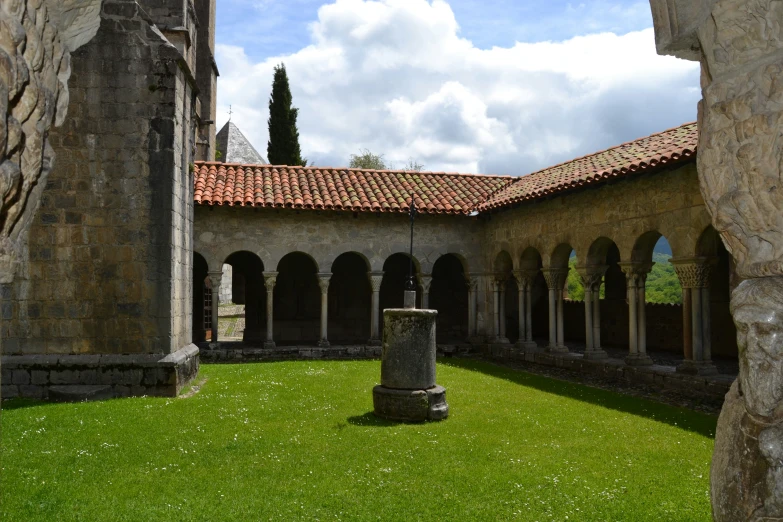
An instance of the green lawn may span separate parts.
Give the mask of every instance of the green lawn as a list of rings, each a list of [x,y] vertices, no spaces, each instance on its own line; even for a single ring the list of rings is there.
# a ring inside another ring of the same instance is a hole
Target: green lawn
[[[0,519],[5,521],[64,520],[159,521],[198,520],[545,520],[690,521],[709,520],[708,475],[716,418],[651,402],[472,361],[448,360],[438,366],[438,382],[446,387],[452,415],[444,422],[406,425],[379,421],[372,414],[371,387],[379,380],[379,361],[303,362],[202,366],[201,377],[208,380],[198,394],[180,399],[141,398],[64,405],[17,401],[5,402],[2,418],[2,504]]]

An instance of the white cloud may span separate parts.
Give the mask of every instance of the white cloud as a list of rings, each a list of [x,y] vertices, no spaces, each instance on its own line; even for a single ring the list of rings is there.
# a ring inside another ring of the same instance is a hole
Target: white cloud
[[[604,33],[577,37],[563,42],[516,43],[513,47],[481,50],[459,35],[459,26],[448,4],[442,0],[385,0],[381,1],[341,0],[320,7],[318,21],[311,25],[312,44],[295,53],[254,64],[241,47],[217,45],[217,58],[220,69],[218,120],[226,122],[229,103],[233,108],[233,120],[262,153],[266,153],[268,102],[274,64],[285,61],[295,105],[300,108],[299,127],[303,154],[320,166],[346,165],[350,155],[365,147],[400,165],[412,156],[430,170],[524,174],[546,166],[695,119],[695,107],[698,96],[698,65],[655,54],[652,29],[621,35]]]

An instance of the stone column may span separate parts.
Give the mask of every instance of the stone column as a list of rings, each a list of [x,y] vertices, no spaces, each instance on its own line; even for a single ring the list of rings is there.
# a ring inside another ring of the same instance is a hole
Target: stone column
[[[579,275],[585,291],[585,296],[584,300],[585,308],[585,326],[586,340],[585,359],[603,359],[607,357],[607,353],[600,348],[600,289],[607,266],[601,265],[599,266],[589,266],[577,267],[577,271]]]
[[[418,274],[418,280],[420,285],[422,289],[421,302],[421,309],[429,309],[429,293],[432,281],[432,274]]]
[[[783,88],[783,41],[780,2],[735,0],[651,0],[658,52],[701,62],[702,100],[699,107],[699,138],[697,162],[701,191],[715,227],[735,261],[737,277],[743,281],[732,291],[731,308],[738,334],[739,376],[725,399],[716,432],[711,474],[712,515],[716,522],[783,519],[783,397],[783,353],[780,348],[783,331],[783,236],[780,216],[783,205],[783,191],[780,184],[783,135],[780,130]]]
[[[499,283],[499,331],[500,335],[499,342],[502,343],[508,343],[509,341],[506,335],[506,318],[505,314],[506,308],[505,298],[506,284],[505,280],[501,280]]]
[[[546,268],[541,270],[545,278],[549,292],[549,344],[547,348],[547,352],[566,352],[567,348],[562,343],[562,331],[559,327],[562,323],[559,322],[558,313],[562,314],[562,292],[566,279],[567,269],[557,268]],[[560,338],[558,338],[558,331],[561,331]]]
[[[478,282],[477,278],[471,275],[465,277],[468,290],[468,342],[474,342],[477,336],[476,314],[477,302],[477,292]]]
[[[219,321],[219,293],[222,281],[222,270],[210,271],[208,272],[212,288],[212,308],[211,312],[212,334],[211,343],[219,343],[219,337],[218,331]]]
[[[319,347],[329,347],[327,332],[328,324],[328,289],[331,276],[331,273],[318,273],[318,281],[321,292],[321,306],[320,329],[320,334],[318,344]]]
[[[500,323],[499,319],[500,313],[500,281],[494,279],[492,280],[493,288],[493,335],[492,342],[496,343],[500,341],[500,329],[499,327]]]
[[[646,310],[644,301],[645,297],[644,289],[647,275],[652,267],[652,263],[635,263],[620,263],[620,267],[626,275],[627,292],[629,308],[629,354],[625,360],[626,364],[636,366],[650,365],[654,363],[646,353]]]
[[[274,289],[278,272],[269,271],[263,273],[265,288],[266,286],[266,339],[264,343],[264,348],[275,348],[275,344],[273,338],[273,308],[274,298],[273,300]]]
[[[370,339],[368,342],[369,345],[377,346],[381,344],[379,325],[380,313],[379,306],[379,296],[384,273],[382,272],[370,272],[368,275],[372,290],[371,309],[371,318]]]
[[[683,311],[684,361],[677,367],[678,372],[689,374],[708,375],[715,375],[718,371],[711,360],[711,348],[709,294],[710,275],[714,260],[709,258],[683,258],[671,260],[681,285],[683,293]]]
[[[519,338],[516,344],[520,348],[531,351],[537,348],[536,344],[532,340],[532,286],[537,270],[515,270],[513,273],[518,285],[519,295]]]

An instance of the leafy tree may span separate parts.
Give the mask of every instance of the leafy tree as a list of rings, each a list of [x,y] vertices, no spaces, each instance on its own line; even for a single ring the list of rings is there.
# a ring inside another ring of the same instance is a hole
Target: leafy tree
[[[402,168],[402,170],[409,171],[415,171],[419,172],[423,170],[424,165],[419,163],[415,160],[413,158],[409,158],[407,163]]]
[[[298,139],[299,135],[297,125],[298,109],[292,106],[292,97],[285,67],[282,62],[279,66],[275,66],[272,90],[269,102],[269,111],[270,115],[268,120],[269,138],[267,152],[268,161],[272,164],[281,165],[297,165],[306,166],[308,160],[301,158],[301,151]]]
[[[682,303],[682,289],[675,271],[669,260],[670,256],[664,253],[654,253],[653,258],[654,264],[651,271],[648,275],[646,285],[646,301],[652,303]]]
[[[384,170],[389,169],[385,162],[383,154],[377,156],[367,149],[362,149],[358,155],[352,154],[350,158],[349,167],[352,168],[372,169],[379,170]]]
[[[580,278],[575,268],[577,264],[576,256],[569,259],[569,270],[567,278],[567,294],[569,299],[577,301],[583,301],[585,296],[585,291]]]

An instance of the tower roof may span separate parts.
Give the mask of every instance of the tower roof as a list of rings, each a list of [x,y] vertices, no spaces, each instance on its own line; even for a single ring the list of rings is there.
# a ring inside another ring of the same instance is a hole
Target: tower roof
[[[216,147],[220,154],[220,161],[227,163],[239,163],[249,165],[257,165],[266,164],[267,160],[261,156],[239,129],[233,122],[229,121],[223,127],[216,135]]]

